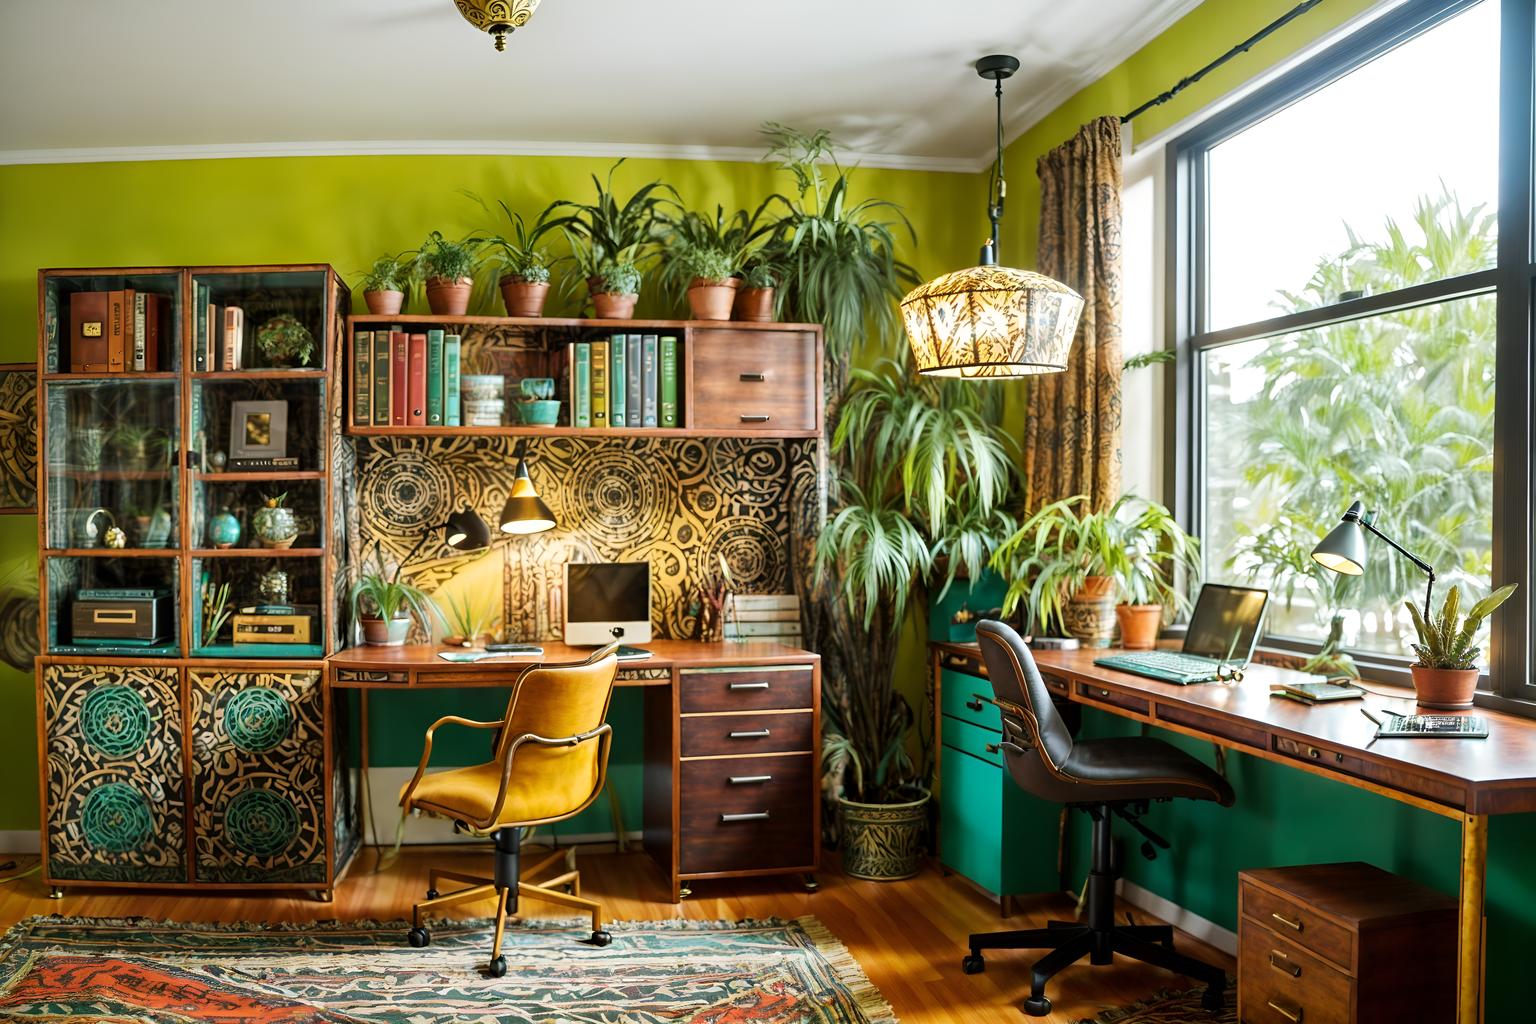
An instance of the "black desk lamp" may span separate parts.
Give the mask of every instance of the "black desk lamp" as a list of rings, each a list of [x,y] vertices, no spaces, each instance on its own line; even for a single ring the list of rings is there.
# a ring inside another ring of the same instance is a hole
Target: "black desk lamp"
[[[491,536],[489,527],[474,510],[467,507],[452,514],[445,523],[429,527],[407,555],[399,564],[402,568],[410,563],[439,529],[443,529],[443,542],[457,551],[466,553],[480,550],[489,546]]]
[[[1428,576],[1428,583],[1424,605],[1424,617],[1427,622],[1430,617],[1430,605],[1436,574],[1433,567],[1378,530],[1373,524],[1375,513],[1365,511],[1362,502],[1356,500],[1349,507],[1338,524],[1318,543],[1311,553],[1313,559],[1324,567],[1341,574],[1358,576],[1362,574],[1366,556],[1365,531],[1369,531],[1405,557]]]

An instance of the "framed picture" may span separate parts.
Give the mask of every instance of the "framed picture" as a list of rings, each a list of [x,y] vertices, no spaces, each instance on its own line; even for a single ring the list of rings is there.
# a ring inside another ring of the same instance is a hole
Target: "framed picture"
[[[230,459],[261,459],[282,458],[286,456],[286,433],[288,402],[283,400],[265,400],[261,401],[236,401],[231,404]]]

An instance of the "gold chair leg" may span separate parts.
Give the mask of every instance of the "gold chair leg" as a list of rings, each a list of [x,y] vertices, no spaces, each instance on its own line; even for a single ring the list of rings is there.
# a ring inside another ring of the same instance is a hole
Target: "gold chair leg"
[[[493,878],[467,874],[461,872],[432,868],[429,872],[429,888],[436,889],[440,880],[445,879],[462,882],[471,885],[488,885],[493,884]]]
[[[594,933],[602,931],[602,905],[596,901],[526,883],[519,883],[519,896],[534,899],[576,909],[591,912],[592,928]]]
[[[473,886],[413,904],[413,924],[420,927],[422,911],[433,910],[466,902],[489,898],[495,894],[496,890],[493,883]]]
[[[502,947],[507,916],[508,902],[510,891],[509,887],[498,890],[498,902],[492,952],[493,960],[500,956]]]

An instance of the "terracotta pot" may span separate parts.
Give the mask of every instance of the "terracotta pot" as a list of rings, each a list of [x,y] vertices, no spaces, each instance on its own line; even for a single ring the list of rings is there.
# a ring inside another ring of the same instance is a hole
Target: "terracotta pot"
[[[1158,604],[1134,605],[1122,604],[1115,607],[1115,613],[1120,629],[1120,646],[1133,650],[1149,650],[1154,648],[1162,620],[1162,606]]]
[[[1108,596],[1097,600],[1085,599],[1081,593],[1068,601],[1063,610],[1066,630],[1069,635],[1078,639],[1083,646],[1089,648],[1103,648],[1109,646],[1115,626],[1115,608],[1113,598]]]
[[[508,316],[515,317],[541,317],[549,288],[549,283],[536,283],[519,281],[508,278],[501,281],[499,286]]]
[[[1439,709],[1467,708],[1472,706],[1479,674],[1478,669],[1441,669],[1412,665],[1410,670],[1419,705]]]
[[[1089,601],[1099,601],[1110,597],[1114,585],[1112,577],[1090,575],[1085,577],[1082,584],[1074,597]]]
[[[737,321],[758,322],[773,322],[775,288],[742,288],[737,291],[732,318]]]
[[[365,644],[380,646],[403,646],[409,634],[412,620],[409,616],[399,617],[386,621],[380,618],[364,616],[360,620]]]
[[[687,292],[687,295],[693,318],[701,320],[715,320],[730,321],[739,279],[731,278],[724,282],[710,282],[700,278],[694,278]]]
[[[596,319],[632,319],[638,296],[634,294],[593,293],[592,297]]]
[[[461,316],[466,315],[473,285],[473,279],[468,276],[452,281],[440,278],[428,278],[425,284],[426,296],[431,314],[443,316]]]
[[[364,291],[365,303],[370,314],[377,315],[398,315],[403,308],[404,292],[392,290]]]

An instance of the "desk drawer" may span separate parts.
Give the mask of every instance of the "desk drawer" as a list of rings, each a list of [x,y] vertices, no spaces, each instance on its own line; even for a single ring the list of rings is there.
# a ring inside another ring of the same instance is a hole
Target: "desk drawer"
[[[1003,756],[999,746],[1002,737],[1000,729],[991,730],[946,715],[941,717],[942,744],[971,755],[999,767],[1003,766]]]
[[[711,814],[767,811],[783,815],[792,812],[807,816],[811,813],[814,757],[810,753],[687,761],[680,766],[680,799],[685,821],[696,811],[706,822]]]
[[[1346,973],[1353,971],[1354,935],[1348,929],[1321,916],[1306,906],[1288,900],[1250,883],[1240,884],[1240,913],[1305,950],[1321,957]]]
[[[998,708],[984,699],[977,699],[977,695],[989,699],[993,693],[989,680],[959,672],[943,669],[941,673],[940,700],[943,714],[997,732],[1001,732],[1001,714]]]
[[[1123,693],[1116,690],[1086,682],[1080,681],[1076,684],[1076,695],[1090,702],[1111,705],[1142,715],[1148,715],[1150,711],[1150,703],[1148,699]]]
[[[985,679],[987,675],[985,664],[978,651],[972,654],[961,654],[949,651],[945,651],[940,654],[939,660],[941,669],[964,673]]]
[[[680,757],[688,757],[805,751],[814,749],[815,738],[812,733],[814,715],[809,712],[765,712],[761,713],[684,716],[680,724]]]
[[[679,867],[685,873],[806,867],[814,863],[814,756],[806,754],[780,757],[762,757],[685,762],[681,767]],[[767,782],[730,781],[768,777]]]
[[[814,700],[812,667],[808,666],[766,666],[757,668],[739,667],[717,670],[684,670],[680,672],[679,702],[682,713],[751,711],[812,708]]]
[[[700,328],[692,331],[693,407],[690,416],[692,426],[703,429],[814,431],[818,425],[815,333],[807,331],[749,331],[727,328]]]
[[[1240,923],[1238,980],[1240,1019],[1252,1022],[1276,1021],[1280,1024],[1294,1024],[1290,1013],[1307,1024],[1350,1024],[1353,980],[1331,965],[1277,934],[1276,930],[1245,917]]]

